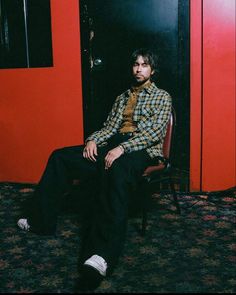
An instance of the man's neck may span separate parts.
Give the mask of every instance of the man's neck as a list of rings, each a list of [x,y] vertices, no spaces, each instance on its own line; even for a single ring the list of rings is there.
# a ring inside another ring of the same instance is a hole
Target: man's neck
[[[150,86],[151,85],[151,81],[149,80],[146,81],[142,83],[134,83],[131,88],[135,91],[137,91],[145,88]]]

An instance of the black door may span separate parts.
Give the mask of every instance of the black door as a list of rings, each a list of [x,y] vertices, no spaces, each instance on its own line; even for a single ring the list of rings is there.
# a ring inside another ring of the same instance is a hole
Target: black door
[[[80,0],[82,60],[83,82],[84,115],[85,137],[92,132],[99,129],[106,118],[112,104],[117,96],[129,87],[130,70],[129,59],[133,50],[142,47],[148,47],[159,54],[159,72],[156,83],[158,87],[164,89],[170,93],[173,99],[173,103],[177,116],[177,124],[174,143],[174,165],[181,170],[189,170],[189,164],[189,41],[189,0]]]

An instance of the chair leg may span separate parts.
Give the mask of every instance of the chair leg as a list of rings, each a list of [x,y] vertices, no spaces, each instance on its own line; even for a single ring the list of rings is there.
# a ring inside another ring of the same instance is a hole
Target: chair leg
[[[170,177],[170,184],[173,197],[174,201],[177,211],[178,214],[181,214],[181,210],[177,196],[177,195],[173,181],[171,175]]]
[[[181,210],[177,196],[177,194],[175,190],[173,192],[173,196],[175,204],[175,205],[177,209],[178,214],[181,214]]]

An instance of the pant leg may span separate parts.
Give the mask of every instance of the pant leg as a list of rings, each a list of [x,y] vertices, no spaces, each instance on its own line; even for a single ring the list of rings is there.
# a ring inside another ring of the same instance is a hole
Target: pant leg
[[[54,233],[56,229],[57,217],[59,213],[63,195],[69,188],[73,179],[77,177],[82,180],[95,176],[97,171],[95,163],[83,158],[82,152],[83,150],[83,146],[76,146],[72,147],[68,147],[56,150],[50,156],[43,174],[37,186],[33,197],[26,209],[26,215],[32,228],[35,232],[49,234]]]
[[[130,194],[132,189],[136,184],[143,172],[150,162],[150,158],[145,151],[141,151],[123,155],[112,163],[112,167],[107,170],[104,169],[104,166],[100,165],[100,191],[96,196],[96,202],[94,202],[93,215],[91,226],[87,232],[87,238],[84,256],[84,260],[95,253],[101,256],[107,261],[110,273],[113,270],[123,249],[125,240],[128,215],[128,204]]]

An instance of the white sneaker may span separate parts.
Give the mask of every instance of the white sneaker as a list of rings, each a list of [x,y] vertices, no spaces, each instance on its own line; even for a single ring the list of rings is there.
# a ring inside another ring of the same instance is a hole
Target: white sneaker
[[[92,256],[84,262],[84,265],[89,265],[95,268],[102,276],[106,276],[107,264],[105,260],[100,256],[96,255],[94,255]]]
[[[22,230],[29,231],[30,225],[28,223],[27,219],[22,219],[24,218],[20,219],[19,219],[17,223],[17,224]]]

